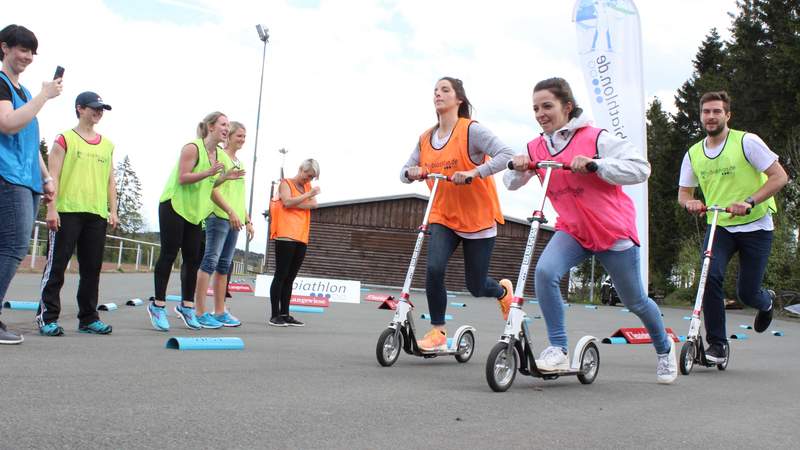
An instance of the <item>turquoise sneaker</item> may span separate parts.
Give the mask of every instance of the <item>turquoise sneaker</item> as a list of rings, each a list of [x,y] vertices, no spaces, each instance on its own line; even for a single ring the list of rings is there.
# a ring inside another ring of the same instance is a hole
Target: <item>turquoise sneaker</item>
[[[227,311],[222,314],[214,316],[215,319],[220,322],[226,327],[237,327],[241,325],[241,321],[232,315]]]
[[[112,327],[105,323],[100,320],[97,320],[87,325],[83,325],[79,326],[78,331],[83,333],[98,334],[104,335],[112,333]]]
[[[207,312],[197,318],[197,321],[202,328],[211,329],[217,329],[223,327],[223,323],[217,320],[214,316]]]
[[[164,307],[157,307],[152,301],[148,301],[147,311],[151,321],[152,326],[158,331],[169,331],[170,325],[167,317],[167,313]]]
[[[60,336],[64,334],[64,329],[60,326],[59,326],[57,322],[51,322],[40,327],[39,330],[40,334],[46,336]]]
[[[174,309],[177,314],[183,321],[187,328],[196,330],[202,328],[196,317],[195,308],[184,307],[183,305],[177,305]]]

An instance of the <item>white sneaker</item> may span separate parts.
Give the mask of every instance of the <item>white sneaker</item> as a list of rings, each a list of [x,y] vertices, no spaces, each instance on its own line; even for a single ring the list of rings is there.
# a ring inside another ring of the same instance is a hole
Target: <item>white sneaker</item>
[[[566,371],[570,368],[567,354],[559,347],[549,346],[541,353],[540,358],[536,360],[537,368],[541,371],[545,371],[549,372],[556,371]]]
[[[674,382],[677,377],[678,371],[675,352],[675,344],[672,338],[668,336],[670,344],[670,349],[669,353],[662,355],[657,355],[658,359],[657,368],[657,379],[659,384],[670,384]]]

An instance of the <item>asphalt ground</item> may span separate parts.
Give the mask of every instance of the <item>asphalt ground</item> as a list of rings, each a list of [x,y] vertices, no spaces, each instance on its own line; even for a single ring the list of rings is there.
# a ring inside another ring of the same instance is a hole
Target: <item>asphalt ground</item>
[[[656,358],[652,345],[600,345],[600,371],[594,384],[582,386],[574,376],[550,381],[519,375],[507,393],[492,393],[484,377],[486,357],[504,328],[495,300],[455,297],[452,302],[467,302],[467,308],[447,308],[454,317],[449,329],[468,323],[477,328],[477,350],[472,359],[463,365],[450,356],[426,360],[403,353],[392,368],[379,367],[374,353],[378,336],[390,321],[393,312],[377,309],[377,303],[333,304],[324,314],[294,314],[308,324],[303,328],[277,328],[265,326],[266,299],[235,293],[229,309],[244,322],[241,328],[193,331],[187,329],[170,313],[172,329],[167,333],[152,330],[144,307],[124,307],[124,300],[151,296],[152,274],[104,274],[101,279],[101,303],[112,301],[122,306],[101,316],[115,328],[110,336],[77,334],[75,295],[77,276],[68,274],[63,293],[62,325],[68,333],[61,337],[39,337],[30,311],[3,310],[2,319],[11,329],[24,332],[25,342],[18,346],[0,346],[0,449],[91,448],[279,448],[396,449],[599,448],[798,448],[800,407],[800,323],[776,319],[770,330],[784,331],[782,338],[738,328],[740,324],[752,324],[753,311],[728,312],[728,333],[746,333],[749,339],[731,342],[732,356],[727,371],[698,367],[669,386],[656,384]],[[636,317],[617,307],[586,308],[575,304],[566,312],[571,346],[585,333],[604,338],[621,326],[640,326]],[[169,336],[240,336],[246,347],[240,351],[178,351],[164,348]],[[38,275],[20,274],[13,282],[6,300],[35,300],[39,282]],[[664,308],[665,323],[679,334],[688,332],[687,309]],[[544,322],[537,319],[531,324],[537,352],[544,348]],[[423,293],[413,294],[418,313],[428,312]],[[168,293],[178,293],[178,275],[174,273]],[[525,306],[531,316],[540,314],[537,305]],[[428,325],[417,319],[422,333]]]

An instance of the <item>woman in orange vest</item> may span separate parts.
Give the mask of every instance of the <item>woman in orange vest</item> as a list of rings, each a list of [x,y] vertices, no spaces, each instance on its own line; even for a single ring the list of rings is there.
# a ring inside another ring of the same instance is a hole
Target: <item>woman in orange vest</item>
[[[293,284],[304,258],[309,238],[311,210],[317,207],[316,197],[320,192],[320,188],[311,186],[310,181],[319,178],[320,171],[318,162],[313,159],[307,159],[301,163],[296,177],[281,180],[277,197],[271,201],[271,222],[269,238],[274,240],[276,268],[270,290],[271,314],[268,325],[281,327],[294,326],[303,327],[305,324],[289,315],[289,306]]]
[[[505,318],[514,293],[510,280],[496,281],[488,276],[489,265],[497,231],[497,223],[504,223],[492,174],[503,171],[514,153],[485,127],[471,119],[471,105],[467,97],[461,80],[445,76],[436,83],[433,100],[438,120],[436,125],[422,134],[412,154],[401,171],[401,179],[405,184],[424,178],[427,173],[440,173],[451,177],[452,183],[439,184],[429,218],[431,236],[428,243],[426,290],[432,328],[417,344],[422,351],[438,351],[446,348],[445,314],[447,302],[447,293],[444,281],[447,262],[458,245],[462,243],[467,288],[473,296],[497,298]],[[472,183],[466,184],[467,178],[473,178]]]

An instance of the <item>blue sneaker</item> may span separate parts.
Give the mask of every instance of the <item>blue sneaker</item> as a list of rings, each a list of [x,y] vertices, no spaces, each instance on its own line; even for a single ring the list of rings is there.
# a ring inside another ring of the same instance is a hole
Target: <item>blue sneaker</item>
[[[196,330],[203,328],[198,321],[195,312],[195,308],[184,307],[183,305],[177,305],[174,309],[178,315],[183,321],[187,328]]]
[[[112,327],[105,323],[100,320],[97,320],[87,325],[83,325],[79,326],[78,331],[83,333],[98,334],[104,335],[112,333]]]
[[[169,331],[170,325],[167,317],[167,313],[164,307],[157,307],[152,301],[148,302],[147,311],[151,321],[152,326],[158,331]]]
[[[60,326],[59,326],[57,322],[51,322],[40,327],[39,330],[40,334],[46,336],[60,336],[64,334],[64,329]]]
[[[241,325],[241,321],[232,315],[227,311],[222,314],[214,316],[215,319],[220,322],[226,327],[237,327]]]
[[[223,323],[217,320],[214,316],[207,312],[197,318],[197,321],[202,328],[211,329],[217,329],[223,327]]]

